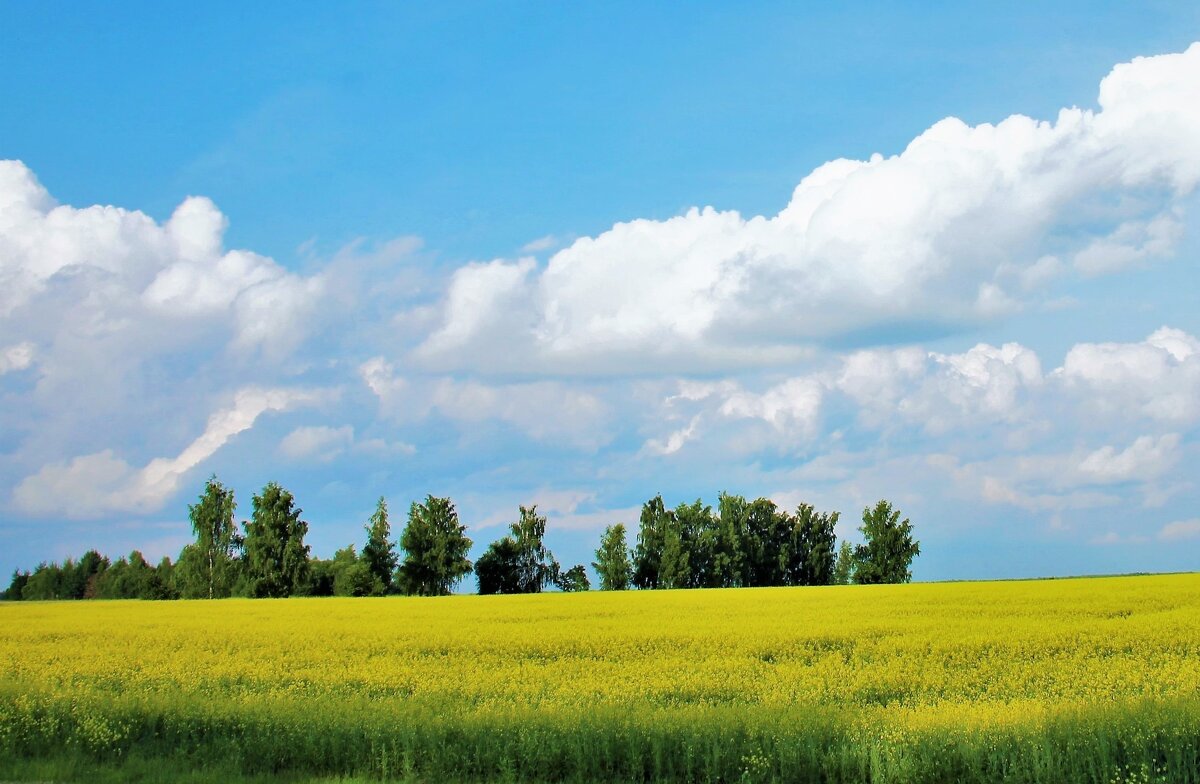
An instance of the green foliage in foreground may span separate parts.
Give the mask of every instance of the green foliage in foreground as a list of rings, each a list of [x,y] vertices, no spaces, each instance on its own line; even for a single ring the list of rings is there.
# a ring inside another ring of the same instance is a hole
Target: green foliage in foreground
[[[1168,782],[1186,784],[1200,783],[1200,699],[1133,703],[1062,712],[1032,731],[1028,725],[996,726],[981,730],[929,730],[901,735],[871,731],[871,723],[849,725],[830,712],[703,705],[639,713],[607,708],[571,717],[548,717],[532,709],[476,710],[454,715],[416,701],[346,703],[318,712],[302,700],[261,702],[231,712],[164,694],[134,698],[117,695],[100,705],[20,693],[0,689],[0,777],[27,776],[42,771],[87,780],[158,781],[303,780],[307,777],[356,776],[374,780],[404,781],[885,782],[1097,782]]]

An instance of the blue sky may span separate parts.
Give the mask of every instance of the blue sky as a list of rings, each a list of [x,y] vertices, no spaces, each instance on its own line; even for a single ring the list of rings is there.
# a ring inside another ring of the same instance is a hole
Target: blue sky
[[[0,298],[0,570],[96,548],[115,556],[134,548],[173,556],[187,539],[186,507],[212,472],[236,489],[241,516],[265,481],[280,480],[304,507],[317,555],[358,539],[377,496],[387,496],[398,529],[410,501],[430,493],[453,496],[481,551],[523,503],[537,502],[550,517],[548,543],[565,563],[588,562],[604,524],[635,521],[640,502],[660,491],[671,504],[728,491],[840,510],[848,538],[863,505],[888,496],[913,519],[924,548],[914,576],[938,579],[1196,568],[1200,542],[1195,473],[1200,402],[1200,318],[1196,313],[1200,109],[1200,11],[1194,4],[966,6],[875,4],[809,10],[792,5],[563,4],[317,7],[125,4],[119,10],[4,2],[0,11]]]

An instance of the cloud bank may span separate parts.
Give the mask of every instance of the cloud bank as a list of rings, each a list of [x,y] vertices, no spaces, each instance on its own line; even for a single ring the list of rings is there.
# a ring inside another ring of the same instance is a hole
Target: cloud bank
[[[826,162],[802,180],[778,215],[749,217],[708,207],[661,221],[639,219],[619,224],[595,237],[583,237],[553,255],[543,269],[531,258],[471,264],[455,272],[443,304],[441,325],[420,345],[416,356],[433,367],[568,372],[703,370],[796,361],[808,346],[871,341],[887,331],[937,333],[1011,314],[1059,275],[1095,276],[1169,256],[1182,233],[1182,201],[1200,182],[1200,43],[1182,53],[1136,59],[1116,67],[1100,83],[1097,111],[1068,107],[1052,123],[1015,115],[995,124],[969,125],[950,117],[931,126],[897,155]]]

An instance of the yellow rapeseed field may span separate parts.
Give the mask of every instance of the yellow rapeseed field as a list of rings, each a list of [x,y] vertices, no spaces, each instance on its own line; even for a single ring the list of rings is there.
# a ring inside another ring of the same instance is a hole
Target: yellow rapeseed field
[[[58,744],[103,759],[135,752],[236,760],[244,770],[303,770],[422,778],[788,780],[812,774],[830,780],[1031,780],[1079,765],[1078,780],[1197,780],[1200,754],[1200,574],[1049,581],[421,598],[22,603],[0,606],[0,745],[10,755],[34,755]]]

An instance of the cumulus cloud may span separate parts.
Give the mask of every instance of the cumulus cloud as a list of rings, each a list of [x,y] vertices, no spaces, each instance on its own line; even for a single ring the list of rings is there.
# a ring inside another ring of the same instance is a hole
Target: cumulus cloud
[[[203,433],[176,456],[156,458],[141,468],[133,467],[110,449],[47,465],[17,484],[13,499],[20,510],[37,515],[61,515],[73,518],[94,518],[117,512],[149,513],[159,510],[175,493],[187,473],[204,462],[236,435],[250,428],[262,413],[284,411],[297,406],[308,405],[327,399],[327,393],[312,390],[247,388],[237,392],[231,405],[212,414]]]
[[[183,321],[203,319],[232,323],[236,346],[282,353],[304,332],[304,320],[322,292],[323,279],[297,277],[266,257],[248,251],[223,249],[227,219],[207,197],[185,198],[168,220],[160,224],[142,212],[111,206],[74,207],[57,203],[23,162],[0,160],[0,319],[26,315],[18,324],[27,323],[29,309],[36,307],[43,318],[47,307],[62,309],[84,306],[109,328],[145,326],[149,320]],[[82,274],[95,284],[82,289],[75,299],[52,296],[55,288]]]
[[[1183,437],[1172,429],[1148,436],[1144,429],[1188,426],[1200,422],[1200,340],[1181,330],[1163,326],[1140,342],[1075,345],[1068,351],[1062,365],[1045,374],[1036,351],[1014,342],[998,346],[979,344],[961,353],[930,352],[918,347],[862,350],[828,358],[821,368],[756,389],[737,379],[699,382],[685,379],[659,401],[662,421],[686,419],[688,424],[663,436],[651,436],[643,446],[648,454],[676,454],[705,427],[724,420],[756,420],[770,426],[776,448],[795,448],[829,437],[825,411],[849,414],[863,431],[878,433],[911,426],[932,437],[986,432],[1002,424],[1009,439],[1024,438],[1030,430],[1049,434],[1069,423],[1079,430],[1101,428],[1114,431],[1142,429],[1142,436],[1124,451],[1108,445],[1076,460],[1071,474],[1107,481],[1159,469],[1165,461],[1174,460]]]
[[[1062,366],[1054,374],[1095,417],[1127,416],[1131,412],[1166,423],[1185,425],[1200,421],[1200,340],[1180,330],[1163,327],[1138,343],[1088,343],[1076,345],[1068,353]]]
[[[827,162],[803,179],[778,215],[749,217],[708,207],[665,220],[633,220],[559,250],[542,269],[529,259],[468,265],[455,272],[445,299],[442,325],[416,352],[426,362],[462,367],[508,369],[532,366],[591,372],[607,368],[643,371],[657,364],[689,369],[793,359],[797,347],[900,325],[953,327],[1013,311],[1024,292],[1062,273],[1064,255],[1080,273],[1099,274],[1170,254],[1180,235],[1180,204],[1200,180],[1200,43],[1181,53],[1138,59],[1117,66],[1100,82],[1098,110],[1063,109],[1053,123],[1014,115],[994,125],[969,126],[953,117],[934,124],[895,156]]]
[[[1156,478],[1164,473],[1177,462],[1179,455],[1180,435],[1172,433],[1160,437],[1142,436],[1127,448],[1119,450],[1114,446],[1106,445],[1086,455],[1077,467],[1081,476],[1098,483],[1117,483],[1140,479]]]

